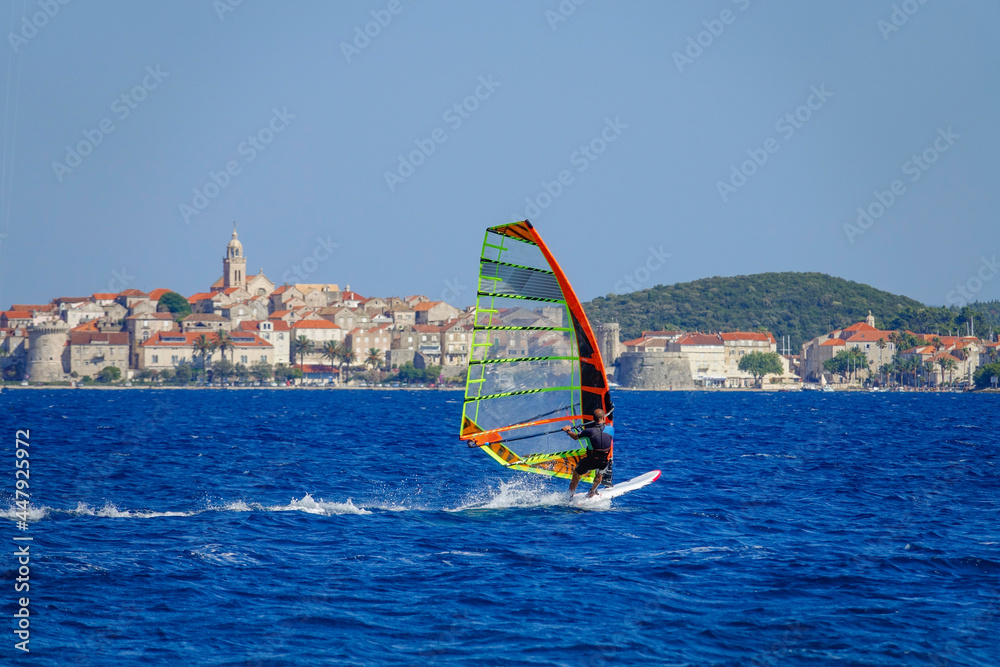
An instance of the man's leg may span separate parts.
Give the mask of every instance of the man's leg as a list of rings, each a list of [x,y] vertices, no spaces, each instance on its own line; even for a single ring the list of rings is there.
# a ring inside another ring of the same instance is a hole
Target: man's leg
[[[580,474],[574,471],[569,489],[569,493],[571,497],[575,492],[580,480]]]
[[[594,481],[588,493],[588,497],[592,497],[595,495],[596,491],[602,480],[603,475],[599,470],[595,476]]]

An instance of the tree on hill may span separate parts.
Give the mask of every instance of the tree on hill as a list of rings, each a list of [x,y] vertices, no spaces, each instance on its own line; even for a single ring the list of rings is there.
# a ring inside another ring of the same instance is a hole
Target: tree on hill
[[[179,322],[192,313],[191,305],[186,298],[175,292],[169,291],[162,295],[158,302],[157,308],[157,312],[169,312],[172,314],[174,321]]]
[[[741,358],[738,365],[739,370],[753,375],[755,384],[760,387],[762,379],[767,375],[772,374],[779,375],[783,373],[783,368],[780,355],[776,353],[770,352],[752,351]]]
[[[724,331],[755,331],[762,327],[778,336],[790,335],[792,347],[797,349],[804,341],[863,320],[870,309],[877,317],[877,326],[884,329],[905,329],[928,333],[956,328],[962,314],[956,309],[930,307],[907,297],[893,294],[862,284],[818,273],[784,272],[731,277],[715,277],[667,286],[663,285],[627,294],[599,297],[584,305],[589,318],[597,322],[619,322],[623,339],[638,338],[644,330]]]

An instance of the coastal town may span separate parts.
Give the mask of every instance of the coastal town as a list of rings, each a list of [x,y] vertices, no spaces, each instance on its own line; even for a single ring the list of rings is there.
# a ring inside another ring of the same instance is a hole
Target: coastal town
[[[461,385],[473,349],[476,307],[461,308],[420,295],[366,298],[346,285],[319,283],[275,284],[263,271],[248,277],[246,256],[235,226],[223,257],[222,274],[206,291],[183,297],[165,288],[144,292],[138,289],[55,298],[46,304],[15,304],[0,313],[0,369],[4,379],[25,385],[111,383],[228,384],[232,382],[279,385],[363,386],[392,380]],[[592,323],[608,377],[619,386],[639,389],[672,390],[743,388],[951,387],[970,386],[979,366],[997,361],[999,343],[974,336],[881,330],[870,311],[866,319],[805,342],[799,354],[779,353],[777,338],[769,331],[696,332],[647,330],[638,338],[622,342],[617,322]],[[558,355],[565,342],[534,329],[561,325],[561,309],[548,307],[536,310],[511,308],[501,314],[505,322],[515,322],[521,330],[494,336],[511,357],[540,354]],[[769,359],[765,373],[746,362]]]

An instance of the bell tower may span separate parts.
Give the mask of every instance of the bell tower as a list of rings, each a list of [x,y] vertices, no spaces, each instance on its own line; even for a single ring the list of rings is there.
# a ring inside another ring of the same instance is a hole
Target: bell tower
[[[226,255],[223,261],[224,288],[237,287],[245,288],[247,283],[246,272],[246,266],[247,262],[243,252],[243,248],[241,243],[238,239],[235,221],[231,239],[227,246]]]

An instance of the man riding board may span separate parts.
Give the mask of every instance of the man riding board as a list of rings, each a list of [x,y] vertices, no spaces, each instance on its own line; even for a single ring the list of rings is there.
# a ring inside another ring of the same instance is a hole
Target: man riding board
[[[588,497],[593,497],[602,481],[603,476],[609,465],[613,442],[613,427],[606,425],[606,412],[599,408],[594,410],[594,424],[579,433],[574,433],[569,426],[565,426],[561,429],[575,441],[586,437],[590,444],[590,448],[585,457],[581,459],[574,471],[569,489],[570,497],[574,494],[581,477],[591,471],[596,471],[594,481],[588,493]]]

